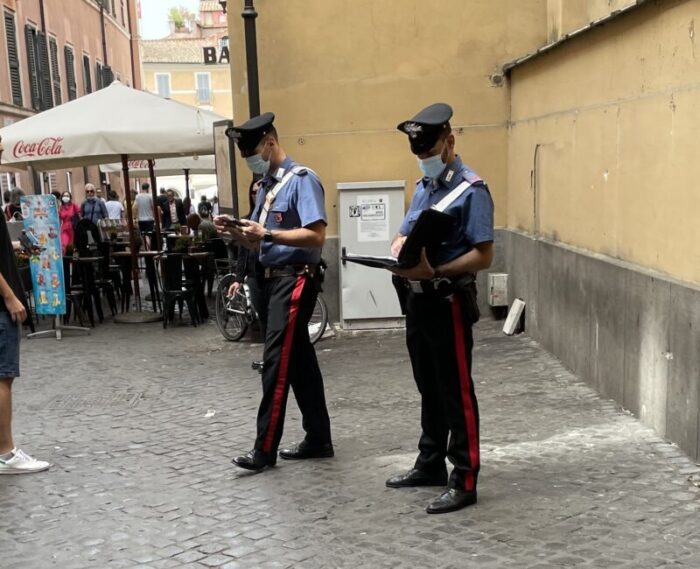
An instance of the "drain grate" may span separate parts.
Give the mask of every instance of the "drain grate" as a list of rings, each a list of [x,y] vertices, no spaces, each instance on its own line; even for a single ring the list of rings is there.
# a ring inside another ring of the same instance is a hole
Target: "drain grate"
[[[46,409],[65,410],[73,410],[118,407],[123,406],[134,407],[140,402],[143,397],[143,392],[114,392],[112,393],[88,394],[64,394],[58,395],[49,400],[45,407]]]

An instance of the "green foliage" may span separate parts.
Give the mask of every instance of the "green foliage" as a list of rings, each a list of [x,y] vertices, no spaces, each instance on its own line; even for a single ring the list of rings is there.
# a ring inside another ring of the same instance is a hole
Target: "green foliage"
[[[186,23],[194,19],[194,15],[186,8],[182,6],[177,6],[171,8],[169,12],[169,20],[173,22],[176,28],[180,29],[184,28]]]

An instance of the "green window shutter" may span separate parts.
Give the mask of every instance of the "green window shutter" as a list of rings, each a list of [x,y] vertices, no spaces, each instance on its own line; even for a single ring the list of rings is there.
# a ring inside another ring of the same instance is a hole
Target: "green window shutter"
[[[51,72],[53,89],[54,101],[56,105],[60,105],[62,103],[61,82],[60,69],[58,59],[58,47],[56,38],[50,37],[49,41],[51,64]]]
[[[36,110],[41,110],[41,95],[39,79],[39,73],[37,61],[35,35],[35,31],[30,25],[25,25],[25,34],[30,85],[32,108]]]
[[[77,98],[77,89],[75,69],[74,51],[68,46],[64,46],[64,53],[66,73],[66,78],[68,90],[68,100],[73,100]]]
[[[18,53],[15,22],[15,17],[12,12],[4,11],[4,19],[7,44],[8,60],[10,76],[12,99],[13,104],[21,107],[23,103],[21,81],[21,74]]]

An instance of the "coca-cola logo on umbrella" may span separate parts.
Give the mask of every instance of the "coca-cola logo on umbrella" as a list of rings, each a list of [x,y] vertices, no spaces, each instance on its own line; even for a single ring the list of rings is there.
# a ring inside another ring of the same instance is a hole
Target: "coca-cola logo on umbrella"
[[[63,137],[47,137],[38,142],[25,142],[21,140],[16,143],[13,148],[13,156],[16,158],[33,157],[54,156],[64,153],[62,145]]]

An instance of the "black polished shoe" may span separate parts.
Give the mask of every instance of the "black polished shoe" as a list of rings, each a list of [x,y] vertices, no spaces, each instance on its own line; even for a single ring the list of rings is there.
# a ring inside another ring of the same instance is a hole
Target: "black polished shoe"
[[[254,449],[245,455],[236,457],[232,459],[232,463],[244,469],[259,472],[266,468],[275,466],[276,462],[276,453],[264,453],[256,449]]]
[[[294,447],[280,450],[279,453],[280,458],[287,460],[296,460],[322,458],[330,458],[334,456],[334,451],[332,443],[328,443],[321,445],[313,445],[307,444],[304,440],[301,443]]]
[[[445,472],[438,475],[431,475],[417,469],[413,468],[407,472],[393,477],[386,480],[386,486],[392,488],[427,486],[445,486],[447,483],[447,473]]]
[[[477,495],[476,491],[468,492],[458,488],[448,488],[446,491],[431,503],[429,505],[426,510],[428,514],[438,514],[456,511],[474,504],[477,502]]]
[[[252,369],[257,371],[262,374],[263,372],[264,366],[264,362],[262,361],[253,361],[251,365]]]

